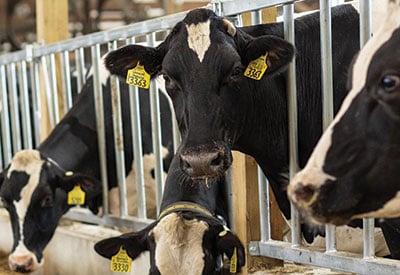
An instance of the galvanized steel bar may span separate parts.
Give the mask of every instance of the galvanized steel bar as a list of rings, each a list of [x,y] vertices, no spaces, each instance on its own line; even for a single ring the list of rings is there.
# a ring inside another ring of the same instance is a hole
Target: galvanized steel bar
[[[71,73],[69,57],[69,52],[64,50],[61,54],[61,71],[62,81],[64,100],[64,113],[66,113],[72,106],[72,102],[71,81]]]
[[[14,154],[22,149],[22,145],[21,132],[20,124],[19,105],[17,88],[16,67],[16,63],[12,63],[7,66],[7,78],[8,82],[9,100],[9,105],[10,105],[9,109],[11,121],[12,145],[12,149]]]
[[[295,60],[294,59],[288,68],[287,89],[288,111],[289,142],[289,154],[290,158],[289,169],[289,173],[290,179],[298,170],[298,148],[297,144],[298,140],[297,117],[297,99],[296,76]],[[284,36],[286,40],[295,45],[294,9],[294,4],[290,4],[283,7],[284,27]],[[300,216],[296,208],[291,203],[291,223],[292,245],[296,246],[301,244],[301,239]]]
[[[49,67],[50,73],[49,71],[50,88],[51,86],[52,104],[53,112],[55,124],[59,123],[60,118],[59,113],[58,92],[57,84],[56,65],[55,58],[55,54],[50,54],[49,57]]]
[[[8,97],[8,93],[6,77],[6,70],[5,65],[0,65],[0,82],[1,108],[0,116],[1,120],[1,131],[2,145],[4,157],[3,158],[6,165],[11,162],[12,156],[11,139],[11,135],[9,123],[10,119],[9,112]]]
[[[143,156],[142,143],[142,132],[140,106],[139,94],[139,90],[137,87],[129,86],[130,111],[131,111],[130,117],[131,117],[133,148],[134,164],[133,168],[135,171],[135,179],[137,195],[136,201],[137,199],[138,218],[147,218],[146,200],[144,174]],[[135,44],[135,38],[127,39],[127,44]]]
[[[35,60],[32,60],[30,63],[31,72],[32,94],[33,121],[34,127],[34,141],[35,141],[33,145],[35,149],[39,144],[40,142],[40,118],[41,110],[40,85],[39,68],[40,64]]]
[[[108,189],[108,178],[107,174],[106,153],[105,130],[103,102],[103,92],[101,80],[100,69],[100,64],[101,60],[100,53],[100,45],[96,45],[91,47],[91,53],[93,76],[93,83],[95,103],[96,118],[97,128],[98,141],[100,164],[101,176],[103,188],[103,207],[105,215],[109,214]]]
[[[115,76],[111,76],[110,82],[111,88],[112,113],[115,148],[116,167],[117,173],[117,177],[119,189],[120,209],[120,216],[128,216],[128,208],[126,192],[126,170],[125,166],[124,145],[124,141],[122,119],[121,98],[120,94],[119,79]],[[117,47],[117,41],[113,41],[108,44],[108,50],[115,50]]]
[[[83,86],[86,82],[86,69],[85,65],[84,48],[80,48],[75,50],[76,68],[77,87],[77,91],[79,94]]]
[[[152,80],[150,87],[150,99],[152,128],[152,132],[153,150],[155,158],[155,170],[156,192],[156,197],[157,213],[159,213],[164,188],[163,169],[163,157],[162,152],[161,133],[160,108],[159,97],[158,86],[156,81]],[[149,46],[154,47],[156,39],[155,33],[150,33],[152,34],[147,35],[147,39]]]
[[[18,76],[20,97],[20,101],[21,109],[20,107],[21,115],[22,130],[23,138],[23,147],[26,149],[33,148],[32,139],[32,129],[30,111],[29,102],[28,85],[27,72],[26,61],[20,61],[18,68]]]
[[[50,127],[53,128],[55,127],[56,123],[54,111],[53,98],[53,94],[52,89],[48,67],[46,56],[41,56],[41,61],[43,77],[45,88],[46,102],[48,110]]]

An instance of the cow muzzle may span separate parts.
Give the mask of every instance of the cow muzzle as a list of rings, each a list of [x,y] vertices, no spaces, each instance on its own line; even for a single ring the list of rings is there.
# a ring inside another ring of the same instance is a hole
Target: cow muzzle
[[[10,270],[13,271],[24,273],[32,272],[41,266],[43,261],[39,264],[38,262],[35,255],[32,253],[25,253],[27,254],[19,255],[11,254],[9,257],[8,261]]]
[[[180,161],[181,169],[189,176],[193,179],[197,179],[214,178],[222,176],[230,166],[232,162],[232,157],[229,149],[228,149],[223,146],[216,145],[209,148],[203,145],[199,146],[191,147],[181,151],[180,156]]]

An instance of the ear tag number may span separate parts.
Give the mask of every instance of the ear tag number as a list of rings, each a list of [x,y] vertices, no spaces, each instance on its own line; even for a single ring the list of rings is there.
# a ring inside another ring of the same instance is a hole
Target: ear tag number
[[[128,71],[126,79],[126,83],[130,85],[135,86],[142,88],[148,89],[149,88],[150,80],[150,74],[147,73],[143,65],[141,65],[139,61],[136,66],[132,69],[128,70]]]
[[[111,258],[111,263],[110,267],[111,271],[122,272],[123,272],[127,273],[131,271],[131,266],[132,260],[127,253],[126,250],[121,247],[118,253]]]
[[[248,65],[244,73],[245,76],[251,78],[251,79],[260,80],[264,74],[268,67],[267,63],[266,65],[266,60],[268,56],[268,51],[265,55],[261,55],[258,59],[251,61]]]
[[[85,202],[85,192],[81,189],[80,185],[75,185],[75,186],[68,194],[68,205],[83,205]]]
[[[237,251],[235,246],[233,253],[233,254],[230,260],[230,273],[236,273],[237,271]]]

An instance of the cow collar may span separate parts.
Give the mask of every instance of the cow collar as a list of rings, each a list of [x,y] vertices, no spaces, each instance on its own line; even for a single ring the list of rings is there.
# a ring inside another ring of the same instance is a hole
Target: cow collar
[[[199,204],[187,201],[179,201],[174,203],[173,203],[166,207],[159,215],[158,220],[160,220],[167,215],[173,212],[182,211],[191,211],[199,213],[211,218],[215,218],[214,214],[210,211]]]

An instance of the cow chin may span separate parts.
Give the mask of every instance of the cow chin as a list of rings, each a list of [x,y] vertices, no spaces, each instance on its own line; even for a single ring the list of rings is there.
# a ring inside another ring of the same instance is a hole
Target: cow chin
[[[31,272],[36,270],[42,266],[44,261],[43,259],[39,262],[35,254],[31,252],[27,252],[23,254],[19,254],[14,252],[14,253],[10,254],[8,261],[10,270],[15,272],[26,273]]]

